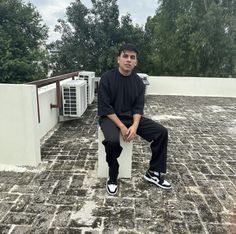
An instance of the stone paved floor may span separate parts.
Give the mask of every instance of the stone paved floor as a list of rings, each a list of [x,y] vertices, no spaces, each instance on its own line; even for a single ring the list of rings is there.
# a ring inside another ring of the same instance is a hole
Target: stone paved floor
[[[236,234],[236,99],[230,98],[218,98],[167,96],[147,96],[146,116],[158,121],[169,129],[168,178],[174,188],[170,191],[166,191],[145,182],[141,177],[148,166],[150,151],[147,142],[137,138],[134,143],[132,179],[120,179],[119,196],[113,197],[107,195],[105,189],[105,179],[96,179],[97,151],[98,146],[97,137],[97,127],[96,104],[89,107],[82,119],[60,124],[55,132],[42,146],[42,162],[37,169],[29,169],[24,172],[0,172],[0,233],[20,234],[25,233],[60,234],[71,233],[121,233],[208,233],[212,234],[229,233]]]

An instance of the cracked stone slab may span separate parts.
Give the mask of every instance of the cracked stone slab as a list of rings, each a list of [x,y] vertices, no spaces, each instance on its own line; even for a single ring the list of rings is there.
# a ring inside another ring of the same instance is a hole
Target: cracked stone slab
[[[132,179],[119,179],[119,194],[113,197],[108,195],[105,188],[106,178],[97,178],[97,159],[98,141],[97,137],[98,119],[96,112],[96,101],[88,107],[82,118],[60,123],[41,143],[42,162],[37,168],[23,167],[0,168],[0,233],[19,234],[32,233],[65,234],[118,234],[195,233],[217,233],[232,234],[236,233],[236,139],[235,135],[236,119],[236,98],[171,96],[146,96],[145,115],[164,125],[169,130],[168,165],[166,179],[171,182],[173,187],[169,192],[146,182],[142,177],[148,167],[151,155],[151,151],[147,142],[139,137],[135,138],[133,148]]]

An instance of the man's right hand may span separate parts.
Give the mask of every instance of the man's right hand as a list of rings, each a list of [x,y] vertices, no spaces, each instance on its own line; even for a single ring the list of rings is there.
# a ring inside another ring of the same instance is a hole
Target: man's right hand
[[[114,114],[107,115],[107,117],[113,121],[120,130],[123,138],[125,142],[129,141],[127,139],[129,132],[128,128],[125,126],[117,116],[117,115],[113,113]]]
[[[128,140],[127,139],[129,131],[127,127],[124,125],[123,124],[120,128],[121,133],[124,141],[127,142]]]

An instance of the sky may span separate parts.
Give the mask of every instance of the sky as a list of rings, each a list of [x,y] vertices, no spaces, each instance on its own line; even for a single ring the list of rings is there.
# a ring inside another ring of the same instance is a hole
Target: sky
[[[49,37],[48,42],[56,41],[55,40],[60,38],[60,34],[54,31],[55,26],[59,18],[65,19],[65,15],[66,9],[73,0],[24,0],[24,2],[31,2],[35,6],[37,11],[39,12],[43,19],[43,21],[49,28]],[[135,23],[141,25],[145,25],[146,20],[148,16],[154,16],[156,9],[158,0],[118,0],[119,9],[120,13],[120,16],[130,13],[134,24]],[[90,8],[92,5],[90,0],[80,0],[86,7]]]

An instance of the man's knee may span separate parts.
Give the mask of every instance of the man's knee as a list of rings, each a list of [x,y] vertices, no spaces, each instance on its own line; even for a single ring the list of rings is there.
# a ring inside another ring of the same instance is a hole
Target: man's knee
[[[109,140],[104,140],[103,143],[106,147],[112,148],[116,148],[120,146],[120,144],[119,140],[111,139]]]
[[[162,127],[162,135],[168,137],[168,129],[164,127]]]
[[[154,138],[154,140],[157,140],[161,138],[164,139],[168,139],[168,129],[163,126],[162,126],[157,129],[159,130],[157,130],[155,135],[156,135]]]
[[[114,157],[119,157],[120,154],[122,150],[122,148],[120,144],[119,140],[104,140],[103,143],[104,144],[107,155]]]

